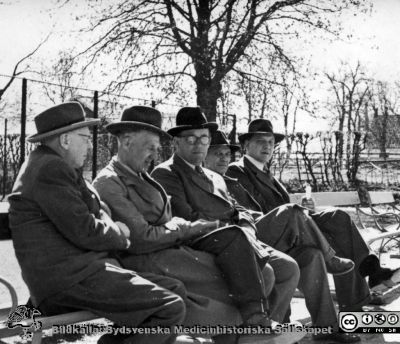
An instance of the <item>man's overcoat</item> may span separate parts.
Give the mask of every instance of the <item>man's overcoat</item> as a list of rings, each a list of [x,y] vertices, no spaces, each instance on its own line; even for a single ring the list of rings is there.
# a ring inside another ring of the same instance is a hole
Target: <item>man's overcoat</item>
[[[233,305],[227,286],[211,254],[195,250],[182,244],[188,239],[188,232],[178,229],[169,229],[165,224],[172,219],[169,198],[162,187],[152,178],[146,174],[139,175],[129,170],[114,157],[110,162],[99,174],[93,184],[102,198],[110,207],[113,220],[125,223],[131,231],[131,247],[128,253],[119,255],[121,263],[124,267],[140,272],[146,271],[168,276],[182,281],[187,289],[188,297],[186,324],[224,324],[237,323],[240,319],[239,313]]]
[[[9,214],[10,225],[14,247],[22,272],[22,276],[28,287],[34,306],[38,306],[46,298],[68,289],[98,271],[103,269],[107,262],[113,263],[114,259],[110,259],[107,251],[114,250],[124,250],[128,245],[128,241],[119,228],[100,208],[100,202],[93,190],[89,190],[84,180],[79,172],[73,169],[53,150],[45,146],[39,146],[29,156],[26,162],[22,165],[9,198],[10,207]]]

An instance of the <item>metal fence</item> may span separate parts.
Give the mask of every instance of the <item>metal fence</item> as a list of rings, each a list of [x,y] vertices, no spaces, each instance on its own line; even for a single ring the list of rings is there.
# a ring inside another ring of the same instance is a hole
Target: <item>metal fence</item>
[[[163,119],[163,128],[167,129],[175,125],[176,112],[183,106],[188,106],[188,104],[178,104],[172,103],[167,100],[160,101],[145,99],[76,87],[69,87],[64,85],[38,80],[22,78],[16,79],[6,93],[7,97],[3,97],[0,102],[0,144],[1,172],[0,195],[4,196],[9,193],[19,168],[28,154],[36,146],[26,142],[26,136],[36,132],[33,120],[34,116],[50,106],[71,100],[79,101],[83,106],[88,117],[100,118],[102,124],[93,130],[93,151],[90,159],[85,163],[84,170],[85,176],[89,179],[94,178],[98,170],[102,168],[116,152],[116,140],[104,130],[104,124],[117,120],[125,107],[135,105],[143,105],[155,107],[161,112]],[[230,115],[220,115],[218,119],[220,126],[229,133],[235,125],[231,117],[236,120],[236,116]],[[170,145],[166,142],[162,152],[161,160],[167,158],[172,152]],[[9,77],[0,74],[0,84],[4,83]]]

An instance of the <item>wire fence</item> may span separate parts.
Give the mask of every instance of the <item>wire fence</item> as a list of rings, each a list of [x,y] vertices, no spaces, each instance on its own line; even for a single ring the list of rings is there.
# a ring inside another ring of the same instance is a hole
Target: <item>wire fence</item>
[[[52,105],[71,100],[79,101],[83,106],[87,116],[101,119],[101,125],[94,130],[93,141],[93,152],[84,167],[85,177],[90,180],[96,175],[97,171],[105,166],[117,150],[116,139],[104,129],[106,124],[118,120],[124,108],[134,105],[145,105],[155,107],[161,112],[163,119],[162,129],[168,129],[175,125],[176,114],[181,107],[189,104],[174,104],[166,100],[157,102],[151,99],[138,98],[83,88],[74,87],[32,79],[16,79],[6,93],[7,97],[0,98],[0,129],[1,193],[3,197],[10,192],[19,168],[25,158],[35,146],[25,141],[26,136],[35,133],[34,116]],[[299,145],[291,151],[290,155],[283,149],[279,148],[272,166],[275,173],[294,191],[301,191],[305,182],[313,184],[317,189],[327,187],[331,189],[339,189],[345,187],[348,182],[345,158],[340,164],[336,162],[336,173],[328,172],[327,168],[333,168],[332,163],[322,151],[327,148],[323,146],[306,151],[304,144],[301,151]],[[379,152],[371,150],[365,150],[359,154],[359,166],[356,178],[369,184],[400,185],[400,172],[398,172],[400,164],[400,149],[393,148],[390,156],[395,158],[390,161],[380,159]],[[231,114],[219,114],[216,119],[222,130],[232,138],[236,138],[236,116]],[[170,142],[162,142],[163,145],[159,161],[167,159],[172,153],[172,148]],[[0,84],[5,84],[10,76],[0,75]],[[326,138],[320,142],[334,142],[334,138]],[[310,142],[318,143],[318,134]],[[339,180],[332,183],[336,176],[340,176]],[[296,139],[305,139],[296,134]]]
[[[19,168],[28,154],[35,146],[25,141],[26,136],[35,133],[34,117],[43,110],[57,104],[67,101],[79,101],[83,106],[88,117],[101,118],[101,125],[94,130],[93,141],[93,153],[84,166],[84,172],[87,179],[92,179],[96,174],[110,159],[116,152],[117,145],[114,137],[106,132],[104,126],[109,123],[118,120],[124,108],[135,105],[143,105],[155,107],[162,113],[162,129],[168,129],[175,125],[175,117],[180,108],[190,104],[176,104],[167,100],[159,101],[106,92],[54,83],[36,79],[19,78],[17,77],[0,100],[0,146],[1,172],[1,196],[9,193]],[[217,118],[221,128],[229,133],[235,124],[224,115],[219,115]],[[164,142],[160,160],[166,159],[173,152],[169,142]],[[0,74],[0,85],[5,85],[11,76]]]

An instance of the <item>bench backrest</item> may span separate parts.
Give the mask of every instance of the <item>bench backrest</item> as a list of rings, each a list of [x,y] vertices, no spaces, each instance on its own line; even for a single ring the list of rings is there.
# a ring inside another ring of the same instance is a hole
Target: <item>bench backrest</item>
[[[393,193],[389,191],[369,191],[368,194],[368,199],[370,204],[373,205],[384,204],[388,204],[395,203],[395,200],[393,196]]]
[[[357,191],[345,191],[341,192],[319,192],[311,193],[317,207],[324,206],[351,206],[360,205],[360,201],[359,196]],[[290,195],[290,199],[292,203],[301,204],[301,199],[306,194],[302,193],[295,193]]]

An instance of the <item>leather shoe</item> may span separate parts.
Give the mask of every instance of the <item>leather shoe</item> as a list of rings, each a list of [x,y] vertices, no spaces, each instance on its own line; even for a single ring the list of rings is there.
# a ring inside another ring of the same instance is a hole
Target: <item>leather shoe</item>
[[[312,335],[313,340],[318,341],[330,341],[338,343],[353,343],[361,341],[361,338],[357,335],[349,333],[348,333],[332,332],[334,333],[322,334],[324,333],[316,334]]]
[[[371,289],[378,285],[382,283],[387,284],[397,284],[395,283],[399,281],[392,281],[392,283],[383,283],[390,280],[391,280],[394,274],[400,270],[398,269],[380,268],[378,271],[373,274],[370,275],[368,280],[368,284]],[[389,287],[393,285],[388,285]]]
[[[270,327],[271,325],[271,321],[267,313],[263,312],[259,312],[253,314],[244,321],[244,325],[255,326]]]
[[[353,270],[354,268],[354,263],[351,259],[341,258],[337,256],[333,256],[327,263],[326,261],[327,272],[337,276],[340,275],[346,274]]]

